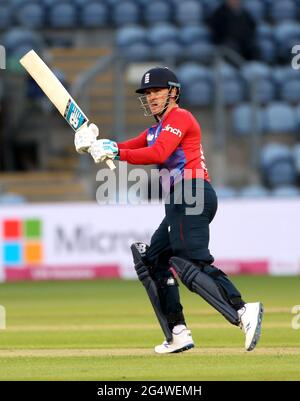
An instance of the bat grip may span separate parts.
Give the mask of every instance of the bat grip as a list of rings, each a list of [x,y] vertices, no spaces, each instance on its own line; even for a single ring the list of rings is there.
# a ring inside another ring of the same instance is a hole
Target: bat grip
[[[116,167],[114,163],[111,159],[107,158],[105,161],[108,167],[112,170],[114,170]]]

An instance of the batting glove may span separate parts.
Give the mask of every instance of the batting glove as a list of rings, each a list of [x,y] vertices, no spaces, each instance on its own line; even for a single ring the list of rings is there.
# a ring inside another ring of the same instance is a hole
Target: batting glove
[[[89,151],[88,150],[91,146],[96,140],[99,134],[99,130],[97,126],[93,123],[88,126],[82,128],[78,130],[75,134],[74,142],[75,146],[77,152],[81,154],[82,154]]]
[[[101,140],[96,140],[91,146],[88,151],[91,155],[96,163],[103,162],[106,158],[114,160],[112,159],[118,158],[118,154],[119,152],[118,148],[117,143],[108,139],[99,139]]]

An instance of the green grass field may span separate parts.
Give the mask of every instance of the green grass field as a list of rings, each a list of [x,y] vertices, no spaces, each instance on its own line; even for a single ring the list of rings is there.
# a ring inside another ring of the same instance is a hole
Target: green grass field
[[[300,304],[300,277],[263,277],[244,276],[232,278],[248,302],[261,300],[265,306],[262,337],[258,347],[252,352],[244,352],[244,336],[240,329],[231,325],[200,298],[187,290],[181,285],[181,298],[185,308],[185,314],[196,345],[195,349],[180,354],[154,355],[153,346],[161,342],[163,337],[143,287],[138,281],[103,281],[10,283],[0,285],[0,304],[6,308],[7,319],[7,330],[0,330],[0,380],[135,380],[139,381],[160,380],[300,380],[300,330],[292,329],[292,319],[296,317],[291,312],[292,307]]]

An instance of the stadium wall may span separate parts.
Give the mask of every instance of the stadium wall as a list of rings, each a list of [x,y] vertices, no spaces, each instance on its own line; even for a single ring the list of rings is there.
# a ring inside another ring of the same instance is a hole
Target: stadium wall
[[[100,205],[93,203],[64,203],[62,204],[36,204],[2,207],[0,211],[1,234],[0,239],[0,281],[31,280],[89,279],[106,278],[135,278],[130,250],[130,244],[135,241],[148,241],[163,217],[164,209],[162,205]],[[211,226],[211,236],[210,249],[216,260],[215,264],[229,274],[254,274],[293,275],[300,274],[300,248],[298,244],[298,234],[300,223],[300,201],[295,199],[265,199],[256,200],[220,200],[219,210]]]

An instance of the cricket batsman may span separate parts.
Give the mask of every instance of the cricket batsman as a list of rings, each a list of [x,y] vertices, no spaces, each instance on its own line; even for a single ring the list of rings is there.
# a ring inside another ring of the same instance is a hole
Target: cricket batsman
[[[75,146],[78,153],[89,152],[97,164],[107,159],[115,159],[138,165],[156,164],[159,170],[175,171],[170,181],[169,198],[165,205],[165,217],[151,238],[150,245],[138,242],[131,246],[135,267],[138,277],[143,284],[165,336],[165,340],[162,344],[155,346],[155,352],[160,354],[181,352],[194,347],[194,342],[187,326],[180,299],[177,275],[186,287],[199,295],[227,319],[232,324],[240,327],[245,333],[245,347],[248,352],[254,349],[260,337],[263,312],[263,306],[260,302],[246,303],[237,289],[223,271],[213,265],[214,259],[209,250],[209,225],[217,212],[217,196],[210,182],[201,143],[201,130],[199,124],[191,113],[179,106],[180,92],[180,84],[175,74],[167,67],[155,67],[144,73],[140,86],[137,91],[145,116],[154,116],[155,123],[135,138],[119,143],[106,139],[97,140],[99,132],[97,125],[91,124],[75,133]],[[202,188],[202,205],[201,212],[193,214],[186,212],[195,207],[197,202],[187,202],[185,195],[177,203],[178,195],[184,195],[187,187],[193,194],[197,194],[197,188]]]

